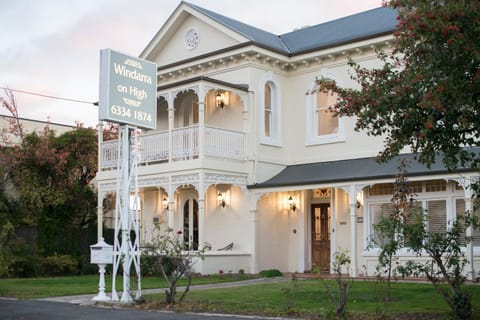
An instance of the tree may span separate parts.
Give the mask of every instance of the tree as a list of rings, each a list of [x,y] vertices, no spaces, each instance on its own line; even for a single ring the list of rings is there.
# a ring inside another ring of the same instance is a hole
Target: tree
[[[173,305],[182,302],[189,291],[192,279],[193,265],[200,259],[204,258],[203,250],[194,250],[193,244],[183,242],[182,230],[175,233],[171,228],[162,228],[157,224],[155,230],[155,235],[151,243],[146,245],[145,256],[155,259],[155,264],[161,272],[168,286],[165,292],[165,302],[169,305]],[[177,287],[178,281],[182,278],[187,278],[187,286],[181,295],[177,298]]]
[[[18,118],[18,111],[13,95],[7,90],[6,97],[1,99],[2,105],[10,111],[13,117],[9,120],[9,125],[2,130],[3,143],[0,155],[0,172],[2,179],[0,185],[0,217],[11,223],[15,227],[28,226],[37,230],[38,238],[32,250],[46,256],[56,253],[76,255],[87,254],[79,249],[77,238],[80,230],[90,226],[96,227],[96,195],[91,183],[97,170],[97,136],[95,130],[79,126],[58,136],[47,125],[43,130],[25,133]]]
[[[390,213],[381,217],[377,223],[373,227],[378,236],[372,238],[372,246],[376,246],[380,249],[379,254],[379,263],[377,269],[381,274],[386,273],[386,281],[387,285],[385,301],[389,302],[391,299],[391,283],[396,267],[394,264],[396,255],[398,251],[405,246],[409,239],[405,237],[403,230],[404,224],[409,222],[409,212],[416,207],[413,200],[413,195],[409,187],[407,178],[406,177],[408,165],[407,161],[402,161],[398,168],[399,172],[394,183],[394,192],[389,209]]]
[[[416,154],[419,161],[429,166],[440,159],[449,170],[462,166],[477,168],[480,162],[478,150],[480,135],[480,2],[467,0],[447,1],[390,0],[383,2],[398,12],[398,24],[394,35],[393,48],[390,52],[378,51],[378,57],[382,65],[378,68],[368,69],[350,59],[349,64],[353,70],[352,79],[358,83],[359,89],[342,88],[329,79],[318,79],[319,89],[338,93],[339,101],[332,109],[338,116],[356,116],[356,131],[364,130],[369,135],[385,137],[385,145],[378,157],[379,161],[387,161],[407,147]],[[471,298],[462,285],[465,280],[462,273],[466,261],[460,248],[460,234],[465,231],[465,226],[472,226],[472,212],[465,212],[466,222],[460,216],[444,234],[431,234],[426,229],[425,213],[409,216],[409,223],[401,224],[402,233],[412,250],[419,254],[426,253],[430,258],[429,265],[417,266],[417,271],[422,271],[447,301],[457,318],[467,319],[471,317]],[[447,283],[447,291],[439,283],[440,277]],[[470,186],[479,193],[480,183]]]
[[[462,249],[461,240],[464,236],[467,228],[471,227],[475,229],[479,228],[478,217],[468,214],[461,216],[457,216],[445,233],[432,232],[428,230],[428,211],[426,215],[420,207],[419,210],[410,212],[410,223],[402,225],[402,229],[405,235],[409,240],[409,249],[418,256],[427,255],[430,259],[426,261],[418,260],[419,261],[411,260],[404,266],[399,267],[399,271],[404,274],[419,273],[425,275],[435,289],[449,306],[453,316],[457,319],[472,319],[473,315],[472,311],[472,295],[470,289],[465,284],[466,279],[465,274],[465,266],[469,263]]]
[[[359,83],[359,89],[348,89],[337,86],[334,82],[323,79],[318,79],[321,89],[337,92],[340,100],[333,110],[340,116],[357,116],[356,130],[365,130],[370,136],[385,136],[385,149],[378,155],[381,161],[387,161],[406,147],[410,147],[412,151],[419,154],[419,161],[429,165],[435,161],[439,151],[443,154],[443,163],[451,169],[461,165],[477,165],[480,157],[474,150],[464,147],[478,147],[480,134],[480,1],[474,0],[442,1],[392,0],[383,2],[398,11],[398,23],[391,52],[378,52],[378,56],[384,66],[374,69],[367,69],[352,60],[348,63],[353,69],[352,79]]]

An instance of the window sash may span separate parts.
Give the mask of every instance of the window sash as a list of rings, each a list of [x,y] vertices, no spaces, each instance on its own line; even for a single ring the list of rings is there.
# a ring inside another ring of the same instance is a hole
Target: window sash
[[[339,127],[339,119],[331,109],[335,105],[338,98],[338,94],[330,92],[317,92],[317,101],[315,117],[316,119],[315,123],[317,127],[316,130],[317,136],[321,136],[333,134],[338,133]]]

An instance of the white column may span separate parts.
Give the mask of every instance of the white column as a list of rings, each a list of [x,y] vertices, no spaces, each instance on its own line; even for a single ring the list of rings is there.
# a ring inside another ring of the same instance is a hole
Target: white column
[[[349,197],[350,219],[350,225],[351,249],[351,276],[354,277],[358,276],[358,259],[357,244],[359,240],[357,237],[357,195],[361,190],[363,186],[354,184],[347,186],[341,188],[348,193]]]
[[[466,229],[466,238],[471,240],[466,242],[466,256],[469,263],[468,268],[469,273],[467,276],[470,280],[474,280],[475,278],[474,258],[473,251],[473,238],[472,240],[473,230],[471,223]],[[470,215],[473,215],[473,208],[471,198],[472,193],[470,188],[468,188],[464,190],[465,192],[465,207],[466,211],[468,211]]]
[[[473,182],[477,181],[478,177],[470,177],[466,178],[462,177],[463,178],[453,179],[455,181],[462,187],[464,191],[465,211],[473,215],[473,208],[472,201],[473,191],[470,186]],[[467,239],[466,244],[466,256],[468,263],[468,267],[467,265],[468,271],[467,278],[471,280],[475,279],[474,259],[473,250],[473,241],[468,241]],[[466,238],[471,239],[473,231],[472,225],[466,228]]]
[[[349,201],[350,210],[350,214],[351,236],[351,274],[355,278],[358,274],[357,250],[357,231],[356,218],[357,220],[356,211],[356,201],[351,202],[353,201]]]
[[[199,106],[198,110],[199,114],[198,116],[199,122],[199,134],[198,138],[199,148],[199,159],[204,159],[205,155],[205,105],[204,88],[203,84],[200,84],[199,87],[198,100],[199,98]]]
[[[168,160],[170,164],[172,162],[173,142],[172,131],[174,128],[174,98],[172,93],[169,93],[168,98],[168,141],[169,158]],[[169,192],[169,197],[170,199],[173,195],[171,197]]]
[[[250,249],[251,255],[250,268],[249,272],[254,274],[259,272],[258,259],[257,261],[258,255],[257,243],[258,217],[258,210],[257,205],[261,195],[259,194],[250,193],[246,195],[249,199],[250,205],[249,213],[250,223]]]
[[[297,229],[296,227],[297,247],[298,252],[297,271],[301,273],[305,271],[305,251],[307,240],[306,242],[305,225],[305,220],[306,222],[305,215],[310,211],[305,206],[306,201],[305,200],[305,191],[300,193],[300,201],[299,201],[302,205],[300,210],[296,213],[297,219]]]
[[[173,188],[172,190],[171,180],[171,176],[169,177],[168,192],[168,228],[174,230],[174,214],[175,210],[174,205],[174,198],[175,196]]]
[[[206,221],[205,208],[205,190],[206,188],[204,184],[205,179],[204,178],[204,174],[205,173],[201,172],[199,178],[199,188],[198,192],[199,196],[198,203],[198,229],[199,235],[198,242],[198,247],[200,250],[203,246],[205,241],[205,225]]]

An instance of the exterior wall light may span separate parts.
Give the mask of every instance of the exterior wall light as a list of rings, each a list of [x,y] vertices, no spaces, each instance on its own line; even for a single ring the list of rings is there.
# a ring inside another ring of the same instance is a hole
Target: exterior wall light
[[[223,194],[219,192],[217,196],[218,205],[225,208],[226,204],[225,198]]]
[[[297,210],[296,209],[296,205],[295,200],[291,197],[293,196],[289,196],[288,201],[289,209],[293,211]]]
[[[223,94],[220,93],[220,91],[217,91],[215,98],[216,104],[216,106],[222,108],[222,110],[225,106],[225,103]]]
[[[168,202],[168,198],[164,197],[162,202],[164,210],[168,210],[169,209]]]

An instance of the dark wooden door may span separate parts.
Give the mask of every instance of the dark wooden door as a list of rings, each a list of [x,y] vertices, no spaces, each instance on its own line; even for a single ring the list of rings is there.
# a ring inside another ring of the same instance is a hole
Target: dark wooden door
[[[314,268],[317,268],[321,271],[328,272],[330,269],[330,204],[311,204],[311,229],[312,237],[311,235],[312,243],[312,264]]]

